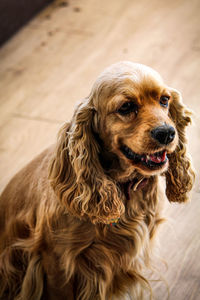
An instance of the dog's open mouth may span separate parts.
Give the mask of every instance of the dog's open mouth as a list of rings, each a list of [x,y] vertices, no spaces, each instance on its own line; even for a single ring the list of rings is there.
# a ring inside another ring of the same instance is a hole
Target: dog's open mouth
[[[137,164],[141,164],[150,169],[155,169],[153,170],[160,168],[165,165],[168,159],[167,156],[167,151],[165,150],[159,151],[161,152],[157,152],[150,154],[144,154],[140,155],[135,153],[128,147],[124,145],[120,148],[121,151],[128,159],[133,161],[133,163]]]

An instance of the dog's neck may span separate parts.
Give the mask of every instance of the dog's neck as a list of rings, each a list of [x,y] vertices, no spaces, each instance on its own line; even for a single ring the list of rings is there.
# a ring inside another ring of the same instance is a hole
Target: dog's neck
[[[148,182],[148,178],[142,177],[135,177],[134,179],[123,183],[119,183],[121,189],[125,195],[126,199],[129,200],[130,200],[131,196],[131,191],[137,192],[135,191],[141,190],[146,186]]]

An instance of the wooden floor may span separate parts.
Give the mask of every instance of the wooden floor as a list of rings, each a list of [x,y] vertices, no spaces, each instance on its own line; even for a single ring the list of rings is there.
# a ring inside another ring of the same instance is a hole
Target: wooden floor
[[[88,95],[92,84],[99,73],[107,66],[119,60],[129,60],[146,64],[159,71],[169,85],[181,91],[185,102],[196,113],[195,124],[189,131],[189,144],[191,153],[197,173],[197,178],[191,203],[184,205],[169,205],[166,214],[170,220],[164,226],[161,236],[161,255],[168,264],[168,269],[163,269],[163,274],[169,286],[171,300],[200,300],[200,163],[200,98],[200,0],[170,0],[166,1],[156,0],[70,0],[68,1],[57,1],[40,14],[0,49],[0,190],[2,190],[12,175],[38,153],[55,141],[57,131],[61,124],[72,116],[73,107],[77,100]],[[167,299],[167,289],[164,283],[154,283],[155,300],[162,300]]]

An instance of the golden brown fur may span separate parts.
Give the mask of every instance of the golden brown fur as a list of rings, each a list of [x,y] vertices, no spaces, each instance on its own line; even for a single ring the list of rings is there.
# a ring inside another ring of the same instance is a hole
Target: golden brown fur
[[[186,150],[185,127],[191,122],[190,113],[183,104],[179,93],[165,85],[159,75],[148,67],[128,62],[122,62],[110,67],[97,79],[89,96],[79,104],[70,123],[66,123],[60,130],[57,144],[49,148],[31,162],[12,179],[2,194],[0,202],[0,299],[33,300],[45,299],[98,300],[116,299],[128,292],[134,300],[142,297],[142,289],[149,286],[148,279],[144,277],[143,269],[150,266],[150,259],[152,248],[152,241],[158,225],[162,222],[161,208],[165,198],[164,186],[160,178],[166,177],[166,194],[169,200],[175,202],[185,202],[192,187],[194,176]],[[152,130],[164,124],[174,128],[175,138],[166,145],[160,145],[151,135]],[[168,154],[168,161],[158,167],[146,166],[142,161],[142,155],[150,154],[155,160],[155,152]],[[121,150],[122,145],[125,145],[138,155],[140,162],[128,157]],[[121,112],[123,104],[131,101],[137,104],[131,112]],[[169,99],[169,107],[164,104],[161,95],[166,95]],[[113,219],[118,219],[115,225]]]

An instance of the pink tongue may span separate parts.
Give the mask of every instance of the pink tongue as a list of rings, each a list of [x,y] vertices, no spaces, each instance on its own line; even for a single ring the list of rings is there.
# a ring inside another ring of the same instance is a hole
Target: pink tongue
[[[165,161],[166,159],[166,151],[162,151],[164,152],[159,156],[155,155],[150,155],[151,162],[152,161],[156,163],[160,163]]]

